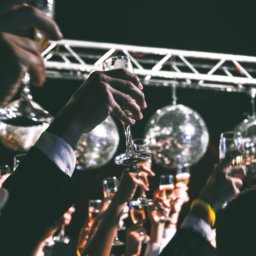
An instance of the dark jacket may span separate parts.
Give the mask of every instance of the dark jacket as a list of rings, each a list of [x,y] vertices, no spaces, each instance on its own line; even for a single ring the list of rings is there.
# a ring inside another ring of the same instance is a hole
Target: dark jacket
[[[196,232],[191,229],[181,229],[179,230],[178,230],[174,237],[164,249],[160,255],[161,256],[216,256],[216,252],[214,248],[212,247],[208,241],[203,238],[200,234]]]
[[[9,192],[9,199],[0,216],[0,256],[30,256],[34,248],[49,226],[59,219],[63,214],[74,202],[78,194],[78,192],[70,177],[64,173],[38,149],[32,148],[27,154],[27,156],[17,169],[5,182],[4,186]]]

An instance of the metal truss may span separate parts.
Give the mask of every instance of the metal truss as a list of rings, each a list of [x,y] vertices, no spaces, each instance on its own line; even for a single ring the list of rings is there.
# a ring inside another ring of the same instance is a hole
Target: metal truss
[[[189,88],[220,90],[230,92],[248,92],[255,95],[256,89],[256,57],[226,54],[192,51],[147,47],[117,44],[70,40],[64,40],[57,42],[50,42],[49,46],[43,53],[47,69],[47,77],[63,79],[84,79],[93,71],[99,69],[103,61],[108,58],[115,55],[128,55],[132,61],[134,67],[134,71],[140,78],[144,85],[155,86],[173,86]]]

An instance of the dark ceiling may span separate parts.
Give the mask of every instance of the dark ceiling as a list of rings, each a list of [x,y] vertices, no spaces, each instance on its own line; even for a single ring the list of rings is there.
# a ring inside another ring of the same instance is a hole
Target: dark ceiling
[[[252,0],[182,0],[110,0],[106,1],[92,0],[83,0],[65,1],[57,0],[57,11],[56,18],[67,38],[81,39],[91,41],[114,42],[130,44],[183,49],[246,54],[251,55],[256,55],[256,40],[255,17],[256,3]]]

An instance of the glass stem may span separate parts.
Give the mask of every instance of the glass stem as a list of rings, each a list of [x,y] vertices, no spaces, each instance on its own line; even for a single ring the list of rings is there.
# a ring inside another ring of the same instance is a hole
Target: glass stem
[[[131,132],[131,126],[129,125],[125,126],[124,124],[124,130],[126,142],[126,153],[130,154],[128,155],[133,155],[134,151],[134,145]]]

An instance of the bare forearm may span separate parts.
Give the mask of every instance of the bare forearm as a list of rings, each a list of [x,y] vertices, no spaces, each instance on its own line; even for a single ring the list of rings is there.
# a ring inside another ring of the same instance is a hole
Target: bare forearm
[[[157,224],[152,224],[150,232],[150,239],[151,243],[156,243],[161,244],[163,237],[165,226],[165,224],[163,223],[159,223]]]
[[[100,223],[96,232],[89,243],[86,249],[86,253],[90,255],[97,256],[109,256],[111,251],[112,245],[113,242],[117,231],[117,226],[119,218],[120,215],[125,205],[126,204],[118,205],[114,202],[113,202],[106,211]]]

